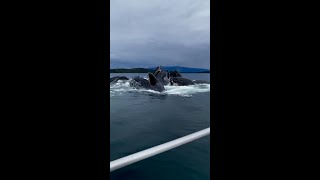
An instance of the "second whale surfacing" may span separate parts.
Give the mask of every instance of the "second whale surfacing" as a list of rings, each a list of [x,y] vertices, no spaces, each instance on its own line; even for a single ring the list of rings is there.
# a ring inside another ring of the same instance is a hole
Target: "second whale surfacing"
[[[169,72],[160,68],[162,67],[160,66],[157,68],[156,69],[154,73],[153,73],[156,78],[164,85],[179,86],[188,86],[198,84],[210,84],[210,82],[202,80],[191,80],[184,77],[177,71]]]

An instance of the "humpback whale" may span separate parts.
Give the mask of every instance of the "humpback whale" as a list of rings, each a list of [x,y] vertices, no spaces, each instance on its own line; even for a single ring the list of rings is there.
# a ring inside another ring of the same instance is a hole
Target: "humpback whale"
[[[210,82],[202,80],[191,80],[186,78],[180,77],[174,77],[170,78],[170,85],[181,86],[186,86],[198,84],[210,84]]]
[[[134,77],[129,81],[131,87],[142,88],[154,90],[160,92],[164,91],[165,90],[164,86],[166,85],[181,86],[186,86],[198,84],[210,84],[210,82],[202,80],[191,80],[183,77],[178,71],[170,72],[163,70],[160,65],[155,71],[154,73],[148,73],[148,80],[138,76]],[[122,80],[128,80],[130,79],[124,76],[116,76],[112,78],[110,78],[110,84],[116,83],[117,81]]]
[[[132,80],[130,82],[130,86],[138,88],[142,88],[149,89],[156,91],[161,92],[165,90],[164,86],[152,73],[148,73],[148,75],[149,79],[147,80],[141,77],[137,76],[132,78]]]
[[[155,70],[155,71],[153,74],[163,85],[167,85],[184,86],[199,84],[210,84],[210,82],[201,80],[191,80],[183,77],[178,71],[168,72],[164,70],[162,70],[160,66]]]
[[[110,78],[110,84],[115,83],[119,80],[129,80],[127,77],[123,76],[117,76]]]
[[[165,71],[161,69],[160,65],[155,71],[153,74],[163,85],[166,85],[170,83],[169,78],[170,78],[168,72]]]
[[[182,76],[179,72],[175,70],[174,72],[170,72],[169,75],[169,77],[182,77]]]
[[[176,70],[172,72],[168,72],[160,68],[162,67],[160,65],[155,71],[154,73],[153,73],[156,78],[164,85],[166,85],[171,84],[172,86],[172,84],[171,79],[175,77],[182,77],[182,75],[177,71]]]

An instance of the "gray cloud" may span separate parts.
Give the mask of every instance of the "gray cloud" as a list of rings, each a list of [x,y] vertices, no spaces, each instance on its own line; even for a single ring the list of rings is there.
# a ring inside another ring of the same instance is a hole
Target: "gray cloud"
[[[205,68],[209,69],[210,63],[210,0],[119,0],[110,0],[111,17],[110,28],[110,48],[111,67],[138,67],[147,67],[161,65],[174,65]]]

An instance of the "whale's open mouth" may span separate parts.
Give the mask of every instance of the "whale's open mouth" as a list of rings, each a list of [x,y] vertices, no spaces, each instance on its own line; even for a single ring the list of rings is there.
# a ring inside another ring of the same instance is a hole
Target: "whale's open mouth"
[[[157,75],[161,70],[160,65],[155,71],[155,72],[153,73],[156,77]]]
[[[158,81],[154,75],[150,73],[148,73],[149,79],[150,84],[153,86],[156,84],[157,84]]]

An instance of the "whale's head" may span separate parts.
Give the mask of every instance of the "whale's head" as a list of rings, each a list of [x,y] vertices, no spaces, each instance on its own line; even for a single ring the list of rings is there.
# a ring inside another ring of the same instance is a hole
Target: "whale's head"
[[[148,73],[149,81],[151,89],[153,89],[153,90],[161,92],[165,90],[164,86],[152,73]]]
[[[169,84],[169,80],[170,76],[169,78],[169,73],[166,71],[162,69],[161,69],[160,65],[155,71],[153,74],[163,85],[165,85]]]

